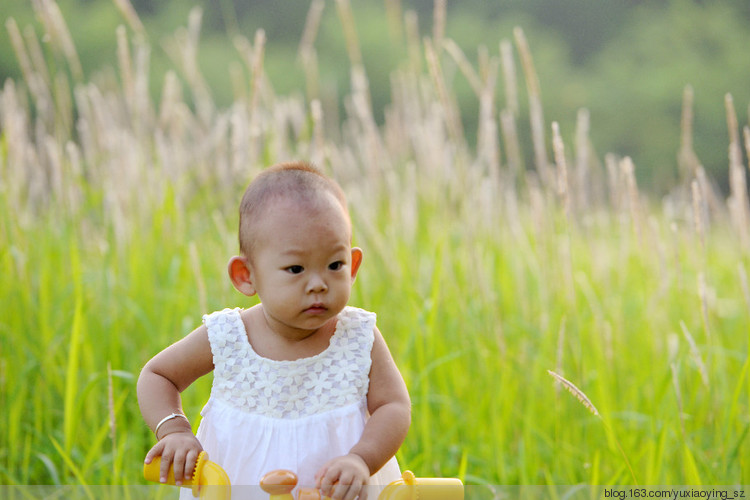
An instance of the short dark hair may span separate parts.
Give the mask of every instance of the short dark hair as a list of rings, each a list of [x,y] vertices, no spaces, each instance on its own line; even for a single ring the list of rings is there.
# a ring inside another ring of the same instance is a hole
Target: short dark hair
[[[324,193],[332,194],[340,203],[344,211],[348,215],[347,202],[343,191],[339,184],[312,165],[306,162],[299,161],[276,164],[266,169],[256,176],[247,188],[242,198],[239,209],[239,241],[240,251],[245,257],[249,257],[253,246],[253,224],[263,213],[270,201],[283,197],[291,197],[303,201],[311,201],[317,199]]]

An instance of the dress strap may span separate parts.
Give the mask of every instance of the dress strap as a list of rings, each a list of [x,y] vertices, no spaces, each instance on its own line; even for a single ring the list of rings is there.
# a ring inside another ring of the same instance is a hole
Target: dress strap
[[[331,340],[331,351],[344,351],[344,358],[359,358],[360,364],[367,365],[367,374],[369,370],[369,366],[371,359],[371,352],[374,339],[374,330],[376,323],[376,314],[359,308],[348,306],[339,314],[336,334]]]
[[[239,308],[230,309],[226,308],[203,316],[203,321],[207,328],[208,337],[213,356],[215,368],[219,374],[228,360],[234,358],[238,355],[245,356],[248,345],[247,337],[241,317]]]

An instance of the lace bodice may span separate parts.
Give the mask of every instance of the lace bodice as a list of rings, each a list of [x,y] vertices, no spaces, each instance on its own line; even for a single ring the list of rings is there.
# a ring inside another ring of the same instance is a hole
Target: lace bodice
[[[362,401],[368,392],[375,313],[348,306],[339,314],[337,326],[328,348],[315,356],[291,361],[276,361],[258,355],[249,343],[239,309],[226,309],[204,316],[215,365],[211,398],[220,400],[242,411],[273,418],[294,419],[317,414]]]

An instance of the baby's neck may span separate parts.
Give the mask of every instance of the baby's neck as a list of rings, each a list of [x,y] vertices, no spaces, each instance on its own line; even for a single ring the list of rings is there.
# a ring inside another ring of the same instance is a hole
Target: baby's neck
[[[291,361],[314,356],[320,354],[329,347],[331,338],[335,332],[338,318],[332,318],[319,328],[315,330],[303,330],[289,327],[276,321],[263,310],[262,303],[243,311],[241,315],[248,341],[258,356],[278,361]]]

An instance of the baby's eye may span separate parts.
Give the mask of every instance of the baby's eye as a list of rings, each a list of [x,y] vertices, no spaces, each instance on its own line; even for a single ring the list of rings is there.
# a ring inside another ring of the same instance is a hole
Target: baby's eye
[[[339,270],[344,266],[344,262],[342,261],[337,261],[335,262],[334,262],[329,265],[329,269],[335,271]]]
[[[286,271],[292,274],[300,274],[304,269],[302,266],[298,265],[292,265],[294,266],[290,266],[285,269]]]

